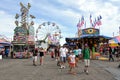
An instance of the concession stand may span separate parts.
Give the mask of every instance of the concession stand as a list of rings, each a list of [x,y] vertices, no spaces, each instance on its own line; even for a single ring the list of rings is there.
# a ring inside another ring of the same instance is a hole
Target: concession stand
[[[106,47],[108,43],[108,41],[112,38],[104,35],[100,35],[100,33],[99,29],[93,28],[84,28],[86,29],[82,29],[81,32],[81,36],[79,37],[70,38],[66,38],[67,45],[68,44],[76,44],[76,46],[77,46],[82,49],[83,49],[85,44],[89,44],[88,45],[90,49],[93,54],[97,52],[98,54],[101,44],[105,44]]]

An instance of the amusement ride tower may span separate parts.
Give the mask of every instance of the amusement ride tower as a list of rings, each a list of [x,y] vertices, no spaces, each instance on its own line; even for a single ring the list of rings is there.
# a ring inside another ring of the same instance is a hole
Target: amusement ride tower
[[[20,14],[16,14],[15,19],[16,19],[15,24],[16,24],[16,28],[14,30],[14,34],[12,43],[13,45],[13,51],[15,52],[19,52],[15,54],[21,53],[24,54],[21,52],[27,52],[27,53],[31,51],[31,49],[35,47],[35,40],[34,33],[35,35],[34,30],[33,24],[34,25],[33,19],[35,18],[33,15],[29,14],[29,10],[31,6],[29,2],[27,6],[24,5],[20,2],[21,9],[20,10],[21,13]]]

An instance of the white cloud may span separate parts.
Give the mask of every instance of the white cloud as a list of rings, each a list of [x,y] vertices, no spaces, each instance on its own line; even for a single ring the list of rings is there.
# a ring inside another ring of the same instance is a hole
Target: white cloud
[[[12,38],[14,31],[15,26],[14,23],[14,17],[13,19],[12,15],[10,15],[3,11],[0,11],[0,19],[1,17],[0,22],[0,26],[1,30],[0,28],[0,34],[3,35],[4,35],[9,38]]]
[[[111,0],[109,1],[116,2],[120,2],[120,0]]]
[[[106,1],[102,2],[102,0],[76,0],[78,1],[70,0],[60,0],[54,1],[61,4],[59,7],[59,5],[57,6],[47,0],[45,1],[30,0],[27,2],[30,2],[32,7],[31,8],[30,13],[31,11],[34,16],[34,14],[36,15],[35,24],[35,29],[41,24],[49,20],[52,22],[54,22],[60,26],[62,33],[63,37],[65,37],[60,40],[64,42],[64,38],[67,37],[74,37],[77,30],[76,25],[78,21],[79,17],[80,18],[83,14],[87,23],[87,27],[89,27],[89,18],[90,12],[92,15],[94,21],[94,18],[100,15],[102,16],[102,26],[100,27],[101,33],[101,34],[111,36],[114,31],[116,36],[117,35],[119,24],[120,26],[120,10],[120,6],[116,5],[115,4],[120,2],[119,0],[114,0]],[[9,37],[9,36],[13,36],[15,26],[14,22],[15,20],[14,18],[15,14],[6,12],[1,9],[0,10],[0,28],[3,27],[4,27],[1,31],[0,29],[0,34],[1,34],[5,35]],[[17,5],[16,8],[18,8],[17,11],[19,11],[20,7],[21,6]],[[13,3],[9,4],[12,5],[13,5]],[[26,4],[28,3],[23,3]],[[107,30],[110,29],[112,30]],[[16,3],[18,4],[20,3]],[[4,6],[3,4],[2,6]],[[15,13],[17,13],[16,11]],[[7,34],[6,32],[7,30]],[[15,5],[15,2],[14,3]],[[11,15],[12,14],[14,15]]]
[[[58,2],[66,6],[71,7],[78,7],[78,6],[83,4],[88,0],[76,0],[78,1],[70,0],[58,0]]]

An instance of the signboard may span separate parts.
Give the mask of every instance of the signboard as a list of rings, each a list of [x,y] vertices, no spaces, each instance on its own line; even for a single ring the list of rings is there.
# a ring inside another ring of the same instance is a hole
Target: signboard
[[[99,35],[99,29],[92,28],[88,28],[86,29],[82,29],[82,35],[89,35],[87,34],[91,35],[89,34]]]
[[[22,27],[16,27],[14,31],[14,41],[21,43],[19,42],[23,43],[21,42],[26,42],[27,40],[26,36],[28,33],[28,31]]]

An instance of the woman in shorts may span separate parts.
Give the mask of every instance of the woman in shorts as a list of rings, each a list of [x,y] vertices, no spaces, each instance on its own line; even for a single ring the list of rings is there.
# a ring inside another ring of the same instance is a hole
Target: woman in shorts
[[[44,53],[44,49],[42,48],[41,47],[39,51],[40,61],[40,65],[44,64],[43,63]]]

